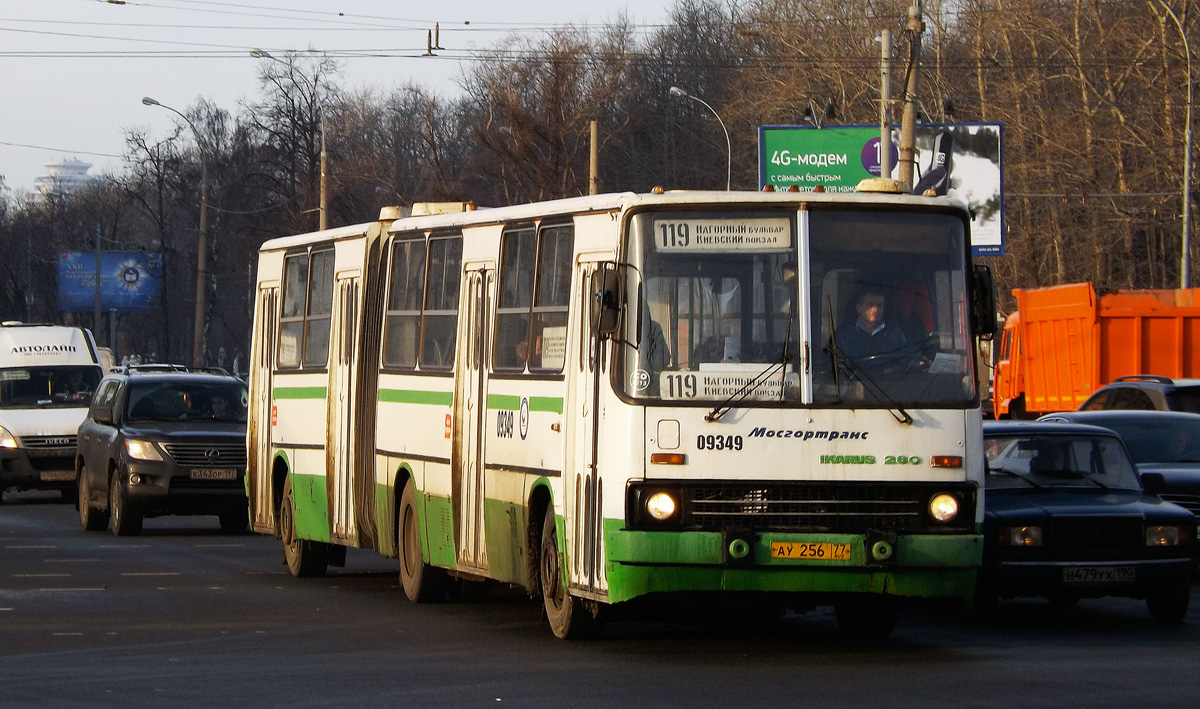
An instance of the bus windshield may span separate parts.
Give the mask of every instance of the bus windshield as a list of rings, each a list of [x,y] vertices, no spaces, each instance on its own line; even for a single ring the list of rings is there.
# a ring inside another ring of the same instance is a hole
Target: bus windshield
[[[627,281],[629,306],[620,345],[619,372],[625,393],[633,398],[706,404],[744,400],[770,405],[851,407],[963,406],[975,399],[974,358],[967,320],[965,225],[959,216],[941,213],[811,207],[807,210],[641,212],[632,219],[627,250],[632,267]]]

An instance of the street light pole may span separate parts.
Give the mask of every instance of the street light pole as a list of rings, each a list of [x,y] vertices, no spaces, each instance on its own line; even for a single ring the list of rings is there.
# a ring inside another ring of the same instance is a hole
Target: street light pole
[[[142,97],[143,105],[162,107],[180,116],[189,126],[195,136],[201,166],[200,207],[197,246],[197,262],[192,363],[195,368],[203,365],[204,318],[206,294],[208,177],[207,162],[205,158],[204,142],[199,131],[194,124],[185,114],[150,97]]]
[[[325,115],[322,102],[320,101],[314,81],[310,81],[303,73],[296,72],[291,62],[282,60],[261,49],[255,48],[250,50],[250,56],[257,58],[271,60],[289,67],[291,71],[289,77],[295,82],[295,76],[299,76],[310,91],[318,111],[320,134],[320,179],[319,183],[320,201],[318,210],[319,214],[319,230],[325,230],[327,223],[327,208],[326,173],[327,160]]]
[[[669,90],[669,94],[674,97],[690,99],[698,102],[707,108],[717,119],[724,133],[727,146],[727,191],[731,191],[731,145],[728,131],[722,119],[712,106],[700,98],[690,94],[680,87],[672,86]]]
[[[1182,212],[1181,261],[1180,288],[1190,287],[1190,231],[1191,227],[1190,204],[1190,189],[1192,166],[1193,132],[1192,112],[1193,94],[1193,83],[1190,47],[1186,33],[1177,15],[1164,0],[1158,1],[1170,16],[1178,30],[1183,44],[1186,57],[1186,92],[1187,100],[1185,124],[1185,144],[1182,192]]]

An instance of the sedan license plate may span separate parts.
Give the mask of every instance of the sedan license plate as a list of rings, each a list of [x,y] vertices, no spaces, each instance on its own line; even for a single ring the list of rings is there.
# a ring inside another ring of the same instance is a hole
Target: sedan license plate
[[[771,558],[782,559],[837,560],[850,560],[850,544],[824,543],[771,542]]]
[[[1082,567],[1071,567],[1063,569],[1063,581],[1067,583],[1131,583],[1135,581],[1135,570],[1133,566],[1084,566]]]
[[[61,470],[59,471],[41,471],[39,474],[40,481],[47,482],[66,482],[75,480],[75,473],[71,470]]]
[[[237,478],[238,473],[236,469],[232,468],[197,468],[191,470],[191,479],[198,480],[233,480]]]

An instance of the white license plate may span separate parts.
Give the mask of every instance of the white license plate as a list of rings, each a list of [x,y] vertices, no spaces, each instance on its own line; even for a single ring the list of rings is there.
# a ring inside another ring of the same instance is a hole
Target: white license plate
[[[62,471],[43,471],[39,473],[39,479],[44,482],[59,482],[74,481],[75,477],[74,471],[68,470]]]
[[[191,470],[190,479],[205,480],[233,480],[237,478],[238,472],[235,468],[199,468]]]
[[[1083,567],[1072,567],[1063,569],[1063,580],[1067,583],[1133,583],[1136,575],[1134,566],[1085,566]]]

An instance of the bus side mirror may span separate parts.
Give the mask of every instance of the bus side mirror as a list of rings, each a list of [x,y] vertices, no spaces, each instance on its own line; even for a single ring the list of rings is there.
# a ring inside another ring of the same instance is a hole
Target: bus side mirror
[[[618,271],[604,263],[591,277],[591,321],[596,324],[597,334],[603,337],[611,336],[619,327],[623,295]]]
[[[997,318],[995,287],[993,275],[989,266],[982,264],[974,264],[973,269],[973,280],[971,298],[973,324],[975,333],[984,340],[989,340],[995,335]]]

